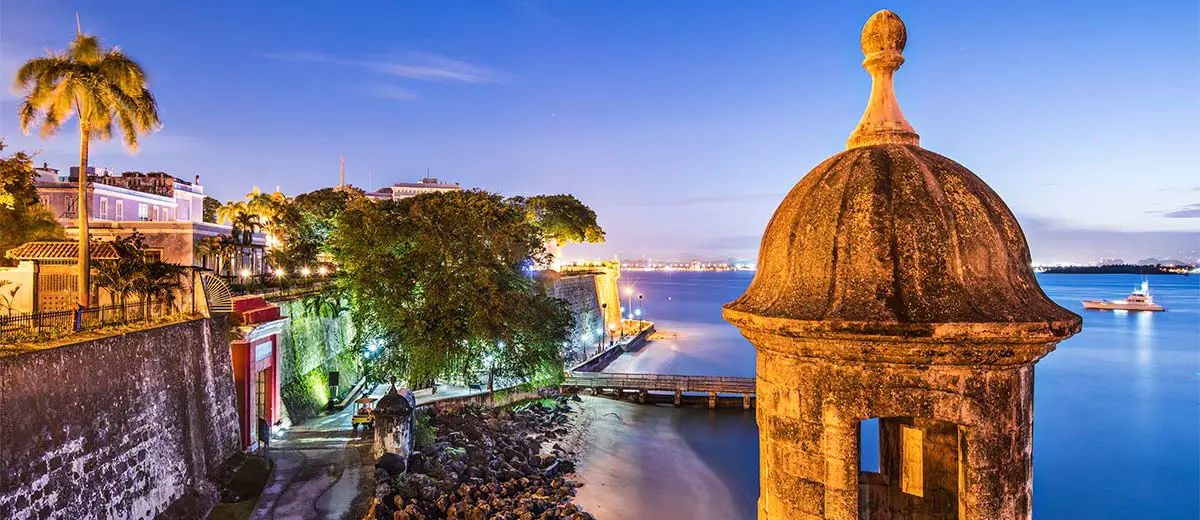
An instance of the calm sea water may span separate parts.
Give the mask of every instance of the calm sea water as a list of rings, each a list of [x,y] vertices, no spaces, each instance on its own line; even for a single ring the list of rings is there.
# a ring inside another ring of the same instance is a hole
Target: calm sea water
[[[1133,275],[1038,275],[1042,287],[1057,303],[1084,316],[1084,331],[1065,342],[1037,365],[1035,400],[1035,516],[1040,519],[1200,519],[1200,393],[1200,276],[1149,276],[1153,295],[1169,311],[1161,313],[1083,311],[1081,299],[1124,297],[1143,279]],[[625,272],[619,282],[644,295],[644,314],[661,329],[680,333],[676,339],[653,342],[638,353],[626,354],[606,370],[610,372],[645,372],[702,375],[754,376],[755,351],[736,330],[721,319],[721,306],[743,293],[753,273],[655,273]],[[676,518],[754,518],[758,489],[758,446],[753,414],[736,410],[710,410],[639,407],[631,420],[648,426],[623,432],[630,449],[669,454],[716,476],[707,492],[729,497],[727,511],[703,513],[682,504],[675,511],[659,502],[643,514],[661,520]],[[670,479],[648,478],[644,485],[670,497]],[[636,479],[644,475],[635,468],[625,478]],[[682,448],[665,445],[686,443]]]

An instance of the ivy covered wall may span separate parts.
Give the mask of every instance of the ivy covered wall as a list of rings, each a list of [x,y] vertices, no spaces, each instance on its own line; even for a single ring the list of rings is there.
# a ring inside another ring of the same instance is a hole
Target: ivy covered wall
[[[346,304],[320,294],[286,302],[278,302],[282,314],[291,318],[281,333],[280,389],[287,419],[294,423],[302,421],[319,413],[331,398],[341,397],[357,383],[362,374],[361,354],[352,347],[355,330]],[[336,389],[329,386],[329,374],[332,370],[340,373],[339,384]]]

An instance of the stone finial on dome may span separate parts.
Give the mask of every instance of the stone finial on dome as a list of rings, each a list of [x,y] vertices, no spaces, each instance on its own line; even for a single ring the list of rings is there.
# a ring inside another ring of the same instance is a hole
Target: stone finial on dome
[[[864,26],[861,38],[861,47],[865,57],[862,66],[872,75],[872,88],[868,104],[861,120],[847,142],[847,149],[863,146],[883,144],[904,144],[919,145],[919,136],[904,117],[896,99],[893,83],[893,75],[904,62],[902,52],[906,43],[906,28],[901,19],[894,13],[888,10],[880,10],[870,17]]]

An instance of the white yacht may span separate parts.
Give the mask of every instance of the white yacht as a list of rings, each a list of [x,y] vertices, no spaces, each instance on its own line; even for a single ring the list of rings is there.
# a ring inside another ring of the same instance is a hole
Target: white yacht
[[[1103,310],[1149,311],[1164,311],[1165,309],[1162,305],[1155,304],[1149,290],[1148,281],[1143,280],[1140,288],[1132,292],[1129,296],[1124,299],[1118,300],[1086,300],[1082,302],[1084,309]]]

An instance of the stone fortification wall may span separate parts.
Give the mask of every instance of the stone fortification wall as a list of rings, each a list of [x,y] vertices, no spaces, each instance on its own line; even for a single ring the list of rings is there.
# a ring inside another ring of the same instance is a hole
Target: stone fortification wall
[[[360,353],[351,349],[355,331],[348,308],[344,303],[321,294],[286,302],[274,302],[280,307],[282,315],[290,318],[281,333],[280,368],[281,394],[288,421],[298,422],[313,416],[327,404],[333,393],[329,384],[329,371],[338,371],[340,376],[337,389],[339,393],[347,391],[357,383],[362,371]]]
[[[224,317],[183,322],[0,358],[0,518],[151,518],[185,495],[216,495],[206,478],[215,467],[238,451],[239,442],[228,333]]]
[[[568,365],[583,361],[589,354],[595,354],[600,340],[597,332],[605,327],[607,323],[620,323],[619,302],[616,281],[620,273],[615,269],[595,269],[584,271],[566,271],[552,284],[549,294],[567,302],[575,319],[575,325],[564,353]],[[602,303],[607,303],[607,308],[602,307]]]

